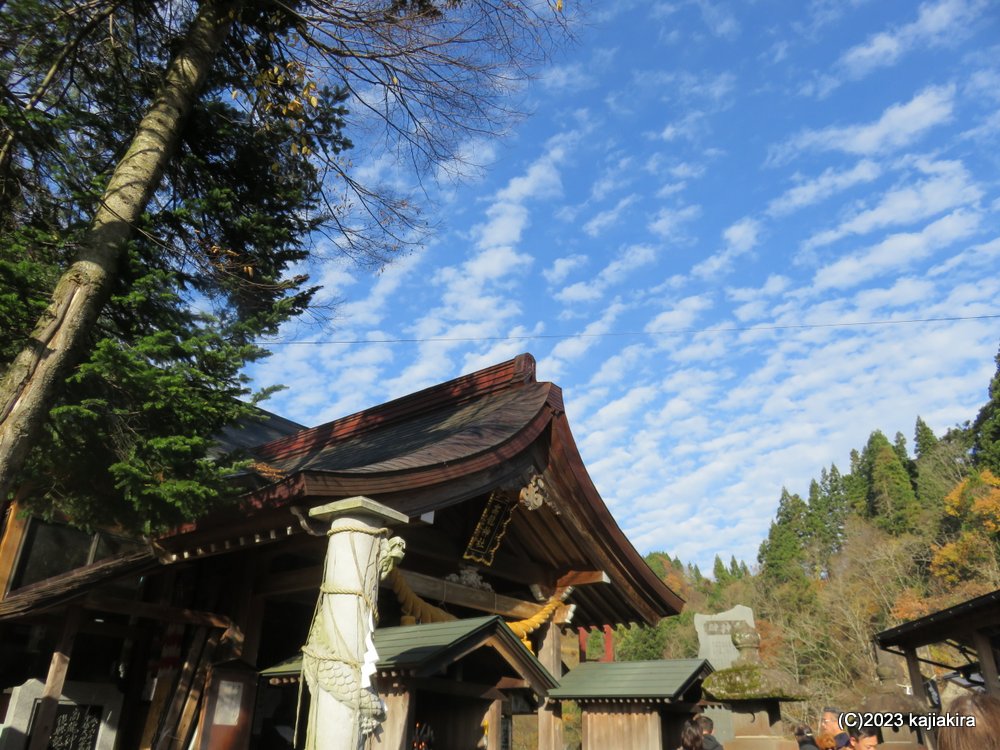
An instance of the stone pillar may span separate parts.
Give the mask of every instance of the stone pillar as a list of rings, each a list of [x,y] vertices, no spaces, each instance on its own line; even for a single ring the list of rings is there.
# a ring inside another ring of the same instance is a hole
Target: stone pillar
[[[377,660],[372,639],[377,613],[378,582],[402,555],[402,539],[389,540],[388,522],[406,523],[407,516],[364,497],[355,497],[311,509],[310,516],[330,523],[329,540],[318,604],[303,653],[303,671],[311,696],[306,739],[306,750],[360,750],[365,740],[385,717],[384,707],[371,682]]]
[[[538,750],[563,750],[563,728],[560,703],[556,701],[544,703],[538,712]],[[540,662],[558,682],[562,677],[561,634],[557,624],[550,621],[541,629],[541,639],[538,651],[538,658]]]

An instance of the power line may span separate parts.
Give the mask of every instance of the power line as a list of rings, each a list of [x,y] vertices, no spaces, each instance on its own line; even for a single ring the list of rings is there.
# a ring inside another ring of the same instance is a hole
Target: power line
[[[359,339],[262,342],[263,346],[331,345],[385,344],[440,342],[480,342],[586,338],[607,338],[709,333],[719,333],[861,327],[995,319],[1000,318],[1000,313],[974,316],[957,316],[945,317],[802,324],[692,328],[638,331],[592,333],[542,334],[466,337],[446,337]]]

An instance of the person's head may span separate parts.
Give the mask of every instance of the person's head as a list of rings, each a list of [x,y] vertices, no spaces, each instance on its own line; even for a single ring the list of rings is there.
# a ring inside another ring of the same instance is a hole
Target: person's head
[[[938,750],[1000,750],[1000,700],[985,693],[971,693],[960,696],[951,703],[948,710],[950,714],[973,718],[976,726],[943,727],[938,730]]]
[[[682,729],[681,736],[681,748],[684,750],[703,750],[702,732],[697,722],[693,720],[686,721]]]
[[[712,734],[714,730],[714,723],[712,719],[704,715],[700,715],[695,718],[695,721],[703,735],[708,734]]]
[[[804,739],[813,737],[812,729],[808,725],[802,724],[796,724],[793,729],[793,734],[796,739]]]
[[[850,743],[849,747],[853,750],[875,750],[879,742],[878,729],[874,727],[863,727],[857,728],[853,727],[848,730],[850,738]]]
[[[833,707],[825,707],[821,714],[819,729],[820,732],[826,734],[837,734],[843,731],[839,721],[840,711]]]

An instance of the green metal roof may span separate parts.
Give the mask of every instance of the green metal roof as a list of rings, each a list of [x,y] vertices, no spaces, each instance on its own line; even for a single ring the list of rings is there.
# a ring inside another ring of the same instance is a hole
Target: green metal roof
[[[376,629],[373,639],[379,658],[376,667],[380,670],[409,670],[418,671],[426,667],[436,667],[459,659],[482,645],[492,636],[503,642],[509,656],[519,663],[519,669],[539,689],[549,689],[558,684],[510,629],[501,617],[494,615],[446,622]],[[276,677],[298,675],[301,671],[301,654],[259,672],[264,677]]]
[[[678,700],[697,678],[710,674],[714,670],[706,659],[680,659],[670,660],[621,662],[584,662],[562,677],[560,686],[548,694],[550,698],[570,700],[593,700],[630,698],[635,699],[657,699]]]

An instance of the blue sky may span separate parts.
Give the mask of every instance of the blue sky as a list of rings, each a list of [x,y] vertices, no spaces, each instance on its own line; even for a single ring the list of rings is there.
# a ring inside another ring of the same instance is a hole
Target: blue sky
[[[287,384],[266,407],[312,426],[528,351],[538,359],[538,377],[563,386],[568,418],[595,483],[639,551],[664,550],[709,569],[716,553],[754,563],[783,487],[805,495],[809,480],[833,461],[846,471],[850,448],[862,446],[873,429],[911,436],[918,413],[938,432],[973,417],[985,399],[1000,338],[998,318],[840,327],[832,324],[987,316],[1000,311],[1000,7],[975,0],[876,0],[620,2],[584,5],[566,0],[577,43],[561,49],[520,94],[528,115],[500,142],[469,142],[465,149],[484,169],[430,184],[426,216],[437,225],[428,243],[375,275],[337,262],[311,269],[324,301],[340,301],[334,321],[288,326],[282,341],[327,342],[274,345],[274,357],[250,371],[257,385]],[[360,175],[405,185],[413,181],[391,161],[361,146],[353,154]],[[420,338],[419,343],[335,343]]]

